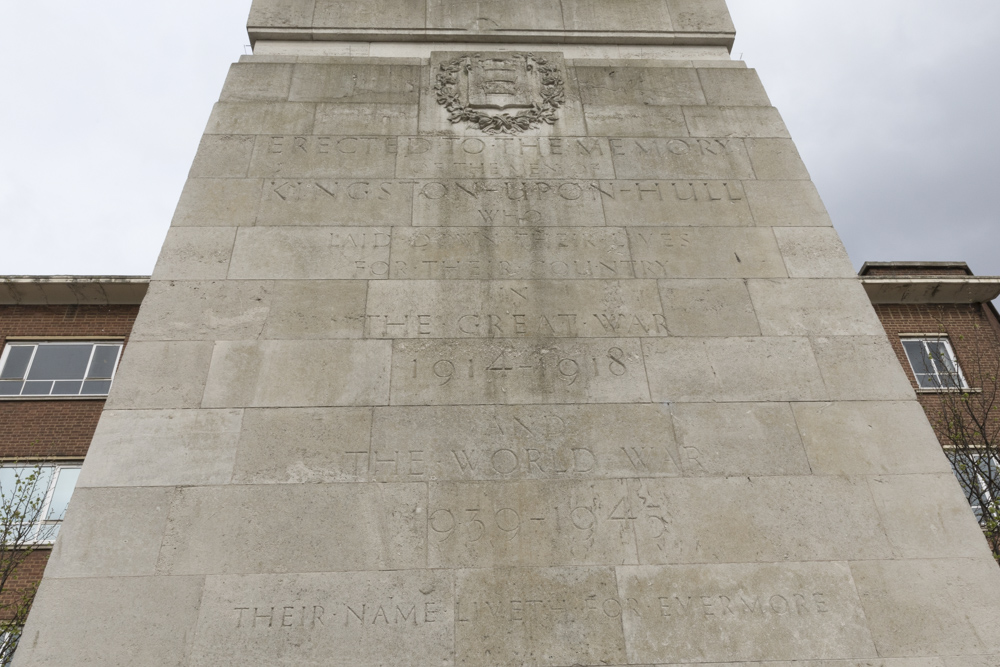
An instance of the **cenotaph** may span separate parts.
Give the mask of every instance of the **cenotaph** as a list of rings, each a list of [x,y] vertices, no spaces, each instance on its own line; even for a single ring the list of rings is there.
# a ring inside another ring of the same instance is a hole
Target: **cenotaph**
[[[729,56],[735,32],[723,0],[254,0],[249,25],[255,52],[233,65],[200,146],[14,664],[18,666],[521,667],[732,665],[762,667],[997,667],[1000,663],[1000,573],[782,121],[753,70]]]

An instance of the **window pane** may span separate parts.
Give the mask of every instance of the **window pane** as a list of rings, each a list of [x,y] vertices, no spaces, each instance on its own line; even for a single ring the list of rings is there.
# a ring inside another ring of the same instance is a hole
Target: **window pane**
[[[954,364],[952,363],[950,350],[948,348],[947,344],[942,341],[934,341],[926,343],[938,371],[942,373],[950,373],[954,371]]]
[[[41,510],[41,504],[48,490],[54,468],[50,466],[38,467],[19,466],[0,468],[0,496],[5,506],[10,508],[12,503],[14,508],[25,520],[34,521],[41,518],[35,515]],[[10,515],[10,511],[5,512]]]
[[[45,518],[47,520],[61,520],[63,519],[78,479],[80,472],[80,468],[61,468],[59,473],[49,508],[49,512]]]
[[[53,395],[79,395],[83,383],[79,381],[58,381],[54,383]]]
[[[52,381],[29,381],[24,383],[22,395],[50,395],[53,383]]]
[[[916,374],[924,374],[933,372],[929,357],[921,340],[904,340],[903,345],[911,365]]]
[[[111,378],[114,373],[114,368],[120,347],[119,345],[96,345],[93,358],[87,378]]]
[[[24,375],[31,357],[34,346],[11,346],[5,363],[2,372],[0,372],[0,379],[24,379]]]
[[[19,381],[0,381],[0,396],[15,396],[20,395],[24,383]]]
[[[90,344],[54,344],[52,345],[39,345],[28,375],[28,380],[84,379],[92,348]]]
[[[107,395],[111,386],[111,380],[88,380],[83,383],[82,395]]]

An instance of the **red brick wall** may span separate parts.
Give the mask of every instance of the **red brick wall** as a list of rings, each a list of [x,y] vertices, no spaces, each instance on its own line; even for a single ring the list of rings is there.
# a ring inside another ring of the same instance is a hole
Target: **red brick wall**
[[[85,455],[104,404],[104,400],[83,399],[79,400],[48,400],[0,401],[0,458],[52,458],[56,457],[79,458]],[[65,336],[96,337],[112,336],[127,339],[138,311],[138,305],[126,306],[0,306],[0,349],[9,337],[36,337],[40,339]]]
[[[12,583],[9,579],[0,598],[0,614],[8,618],[12,617],[9,605],[16,604],[28,585],[37,584],[41,579],[51,552],[49,548],[43,548],[30,553],[17,569]]]

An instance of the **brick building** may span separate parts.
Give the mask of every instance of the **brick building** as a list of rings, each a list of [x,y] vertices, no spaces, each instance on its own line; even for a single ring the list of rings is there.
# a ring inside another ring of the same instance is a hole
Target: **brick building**
[[[6,565],[18,560],[16,576],[6,581],[0,603],[4,621],[10,619],[11,607],[27,587],[39,581],[101,413],[122,350],[127,341],[149,280],[143,277],[0,277],[0,483],[5,505],[20,501],[13,486],[34,474],[33,492],[22,496],[38,498],[37,512],[30,522],[18,527],[15,541],[34,548],[23,560],[7,549],[0,560],[0,577]]]
[[[1000,318],[991,301],[1000,296],[1000,277],[976,277],[964,262],[872,262],[864,265],[859,274],[875,310],[932,426],[946,451],[973,507],[995,542],[1000,534],[996,525],[988,526],[989,521],[982,510],[983,503],[1000,501],[996,493],[1000,483],[1000,385]],[[994,544],[994,552],[1000,555],[1000,544]]]

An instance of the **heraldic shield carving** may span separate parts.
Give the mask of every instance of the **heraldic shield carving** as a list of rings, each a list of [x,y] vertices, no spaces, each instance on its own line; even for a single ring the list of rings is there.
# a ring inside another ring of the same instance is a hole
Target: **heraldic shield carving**
[[[440,65],[435,88],[438,102],[449,112],[449,120],[455,124],[464,122],[484,132],[492,134],[508,133],[513,134],[537,127],[542,123],[553,124],[558,120],[557,110],[565,103],[564,81],[559,70],[546,59],[530,53],[467,54]]]

